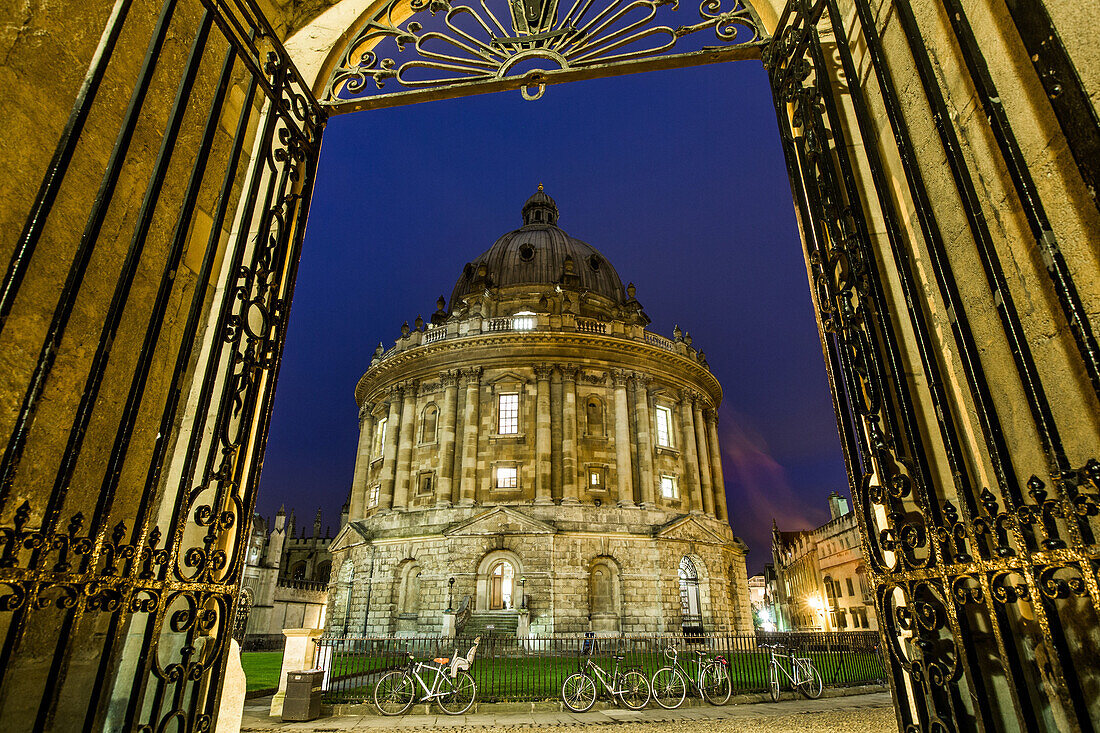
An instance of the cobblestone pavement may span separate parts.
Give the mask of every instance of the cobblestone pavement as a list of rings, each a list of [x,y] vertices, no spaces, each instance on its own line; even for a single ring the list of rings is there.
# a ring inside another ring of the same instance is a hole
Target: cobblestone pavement
[[[762,732],[837,733],[852,731],[859,733],[886,733],[898,730],[889,693],[874,693],[847,697],[782,701],[778,703],[733,704],[722,707],[692,707],[671,711],[650,708],[636,712],[618,709],[610,709],[579,714],[556,712],[481,714],[462,716],[430,715],[410,715],[394,718],[369,715],[322,718],[308,723],[285,723],[267,716],[265,708],[259,705],[246,707],[241,733],[275,731],[324,733],[329,732],[427,728],[444,729],[449,733],[484,733],[485,727],[500,731],[539,728],[548,733],[574,731],[591,725],[616,725],[617,733],[756,733]]]

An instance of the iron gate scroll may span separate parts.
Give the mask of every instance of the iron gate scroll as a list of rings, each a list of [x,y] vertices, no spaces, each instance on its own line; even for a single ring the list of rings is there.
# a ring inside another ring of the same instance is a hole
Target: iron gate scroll
[[[249,0],[167,0],[153,8],[119,0],[102,15],[101,35],[17,241],[0,289],[0,344],[6,351],[7,389],[20,396],[12,419],[3,421],[7,446],[0,464],[0,712],[6,730],[210,730],[218,705],[249,523],[325,116],[260,11]]]
[[[1008,730],[1093,730],[1096,724],[1096,667],[1088,636],[1096,629],[1098,548],[1095,541],[1100,465],[1094,458],[1078,468],[1068,465],[1041,380],[989,235],[910,1],[896,0],[892,7],[910,51],[977,246],[977,260],[997,300],[1000,323],[1048,461],[1048,477],[1018,480],[1021,458],[1010,451],[927,189],[872,12],[866,0],[851,0],[843,17],[835,0],[790,0],[763,60],[771,75],[781,138],[804,240],[810,280],[865,552],[876,589],[876,601],[900,725],[905,731]],[[975,406],[997,485],[984,487],[964,446],[957,400],[946,392],[943,361],[914,269],[916,246],[901,225],[879,148],[894,143],[939,294],[951,314],[949,337],[961,360],[967,390]],[[1083,369],[1095,387],[1095,348],[1091,331],[1040,204],[1022,165],[1012,178],[1041,245],[1049,247],[1048,277],[1068,323],[1072,323]],[[984,96],[1000,148],[1010,166],[1022,159],[1010,126],[996,116],[998,101],[960,3],[945,1],[973,83]],[[922,429],[916,412],[915,380],[906,373],[898,335],[903,320],[910,333],[938,430]],[[887,117],[887,133],[875,128],[851,49],[857,43],[865,43],[868,74],[877,82]],[[864,200],[881,212],[885,232],[878,239],[890,252],[876,252]],[[898,282],[906,312],[892,312],[883,282]],[[930,463],[936,455],[947,462],[954,485],[944,485]],[[853,159],[862,148],[867,160]]]

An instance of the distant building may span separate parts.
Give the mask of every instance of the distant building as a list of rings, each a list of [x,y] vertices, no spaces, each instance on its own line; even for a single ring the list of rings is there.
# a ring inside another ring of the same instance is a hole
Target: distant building
[[[848,500],[834,492],[829,495],[830,521],[814,530],[781,531],[773,520],[774,601],[773,608],[777,630],[828,630],[877,629],[877,621],[856,520],[848,505]]]
[[[266,641],[277,643],[283,640],[282,629],[287,628],[322,628],[328,597],[328,585],[331,568],[331,556],[329,551],[334,535],[329,526],[322,535],[321,509],[317,511],[311,533],[307,538],[305,525],[297,533],[293,509],[288,517],[281,507],[272,525],[257,513],[253,517],[238,609],[238,635],[246,645],[261,645]],[[347,508],[345,504],[340,526],[345,523]]]

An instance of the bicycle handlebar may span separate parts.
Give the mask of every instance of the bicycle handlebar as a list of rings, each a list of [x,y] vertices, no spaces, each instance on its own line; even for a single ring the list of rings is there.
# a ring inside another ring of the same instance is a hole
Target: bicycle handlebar
[[[664,654],[668,659],[675,660],[678,658],[678,649],[674,646],[671,645],[665,649]]]

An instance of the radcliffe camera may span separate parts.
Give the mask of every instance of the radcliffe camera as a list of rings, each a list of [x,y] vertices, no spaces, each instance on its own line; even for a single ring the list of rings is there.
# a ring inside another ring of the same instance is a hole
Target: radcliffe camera
[[[415,0],[27,2],[0,14],[3,86],[0,203],[0,731],[172,733],[388,728],[570,728],[643,724],[658,733],[689,727],[874,733],[1083,732],[1100,729],[1100,248],[1099,3],[1087,0]]]

